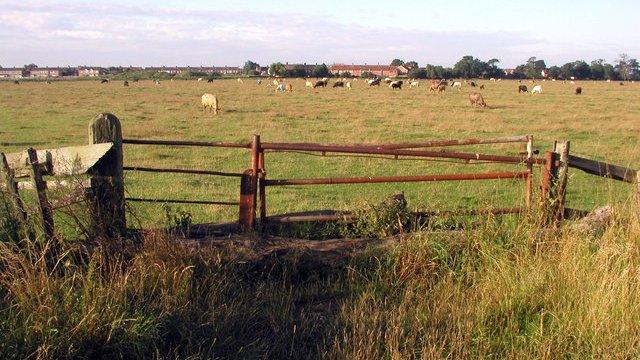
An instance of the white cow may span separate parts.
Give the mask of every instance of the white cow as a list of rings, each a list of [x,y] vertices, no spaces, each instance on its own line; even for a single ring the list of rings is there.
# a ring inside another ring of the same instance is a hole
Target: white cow
[[[239,83],[243,83],[243,80],[241,78],[237,78],[237,82]]]
[[[346,82],[346,83],[345,85],[348,90],[351,90],[352,86],[351,87],[351,82]]]
[[[410,88],[417,87],[419,87],[419,82],[417,81],[411,81],[410,84]]]
[[[203,78],[198,78],[197,81],[199,82],[203,81]]]
[[[284,92],[285,90],[285,84],[278,84],[275,90],[277,92]]]
[[[305,87],[312,88],[313,88],[313,84],[314,85],[311,81],[307,80],[305,82]]]
[[[460,91],[461,89],[461,82],[457,81],[456,81],[450,86],[455,87]]]
[[[541,85],[537,85],[533,87],[531,91],[531,94],[537,93],[541,94],[542,90],[542,86]]]

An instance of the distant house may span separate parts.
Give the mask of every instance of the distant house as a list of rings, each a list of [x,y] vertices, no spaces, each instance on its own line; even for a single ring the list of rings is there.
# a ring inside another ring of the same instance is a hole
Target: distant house
[[[514,68],[507,68],[503,69],[504,73],[508,76],[513,75],[515,73],[516,69]]]
[[[243,70],[243,69],[239,67],[225,66],[214,66],[213,68],[213,72],[219,73],[225,75],[234,75],[241,74]]]
[[[79,77],[95,77],[100,76],[104,74],[104,70],[102,68],[96,67],[80,67],[77,69],[77,73]]]
[[[405,74],[408,70],[403,67],[402,71],[399,66],[381,65],[352,65],[338,64],[334,64],[330,66],[330,70],[331,74],[336,75],[340,75],[345,73],[349,73],[354,76],[360,76],[366,72],[373,74],[380,77],[396,77],[401,74]]]
[[[177,67],[167,67],[164,66],[160,67],[148,67],[144,69],[146,70],[158,72],[163,72],[169,74],[175,75],[181,73],[183,70],[183,68]]]
[[[0,78],[21,78],[24,76],[22,68],[0,68]]]
[[[61,69],[59,68],[34,68],[29,71],[30,75],[28,76],[33,77],[60,77],[61,75]]]

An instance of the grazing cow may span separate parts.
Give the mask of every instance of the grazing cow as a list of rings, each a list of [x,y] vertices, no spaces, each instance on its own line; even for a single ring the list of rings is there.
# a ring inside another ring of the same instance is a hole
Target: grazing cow
[[[389,84],[389,88],[392,89],[401,89],[403,84],[403,81],[401,80],[397,81],[394,81],[390,83]]]
[[[129,83],[126,79],[123,84],[123,86],[128,87],[129,85]]]
[[[46,84],[52,84],[52,83],[49,79],[48,81],[47,79]]]
[[[447,86],[448,85],[442,84],[441,84],[437,86],[438,93],[444,92],[446,90]]]
[[[307,87],[312,88],[314,84],[310,81],[309,80],[305,80],[305,87]]]
[[[159,80],[155,80],[155,84],[158,85],[160,85],[160,81]]]
[[[344,87],[344,82],[342,81],[336,81],[333,85],[332,87],[335,88],[340,87]]]
[[[220,111],[218,99],[215,95],[208,93],[206,93],[202,95],[202,102],[203,112],[205,112],[207,108],[209,108],[209,112],[213,111],[214,114],[218,114],[219,109]]]
[[[472,106],[477,107],[475,106],[485,107],[487,106],[481,94],[479,93],[470,93],[469,95],[469,99]]]
[[[102,79],[101,82],[101,84],[108,83],[109,81],[109,79]]]
[[[471,87],[476,87],[477,86],[475,82],[471,81],[470,84]]]
[[[484,84],[480,85],[480,87],[478,88],[483,89],[486,87],[483,85]]]
[[[410,88],[417,87],[415,88],[419,87],[419,82],[417,81],[411,81],[410,84]]]
[[[384,80],[385,83],[390,84],[392,81],[392,79],[388,77],[387,76]]]
[[[290,92],[294,91],[293,90],[292,84],[291,83],[287,83],[285,86],[285,91]]]
[[[381,80],[380,78],[376,78],[374,79],[368,80],[369,87],[370,86],[380,86]]]
[[[132,82],[137,83],[139,80],[140,79],[134,78],[132,81]]]
[[[285,90],[285,84],[278,84],[275,90],[273,91],[278,92],[284,92]]]
[[[461,88],[461,82],[457,81],[456,81],[454,82],[453,82],[451,86],[454,87],[456,87],[460,92]]]
[[[213,78],[209,78],[207,81],[207,83],[213,83]]]
[[[531,95],[532,94],[538,93],[541,94],[542,90],[542,86],[541,85],[537,85],[533,87],[531,91]]]
[[[203,80],[203,78],[199,78],[198,77],[197,82],[202,82]]]
[[[243,83],[243,80],[241,78],[237,78],[237,82],[239,83]]]
[[[275,86],[279,85],[279,81],[278,79],[274,79],[272,82],[273,85]]]
[[[434,84],[432,83],[430,86],[429,91],[436,91],[438,90],[439,84],[438,83]]]
[[[518,92],[521,93],[527,93],[528,91],[528,89],[526,85],[519,85],[518,88]]]
[[[329,80],[327,77],[323,77],[321,80],[328,83],[328,79]]]
[[[352,86],[351,87],[351,82],[346,82],[346,83],[345,85],[348,90],[351,90]]]
[[[578,95],[582,94],[582,89],[581,87],[577,87],[575,90],[575,94]]]
[[[490,81],[491,81],[495,82],[496,80],[496,79],[492,77],[491,79],[490,77]]]
[[[17,80],[15,80],[14,79],[13,84],[17,84],[16,85],[21,83]]]
[[[606,82],[609,83],[611,82],[611,79],[607,79]]]
[[[259,80],[258,78],[257,83],[259,86],[262,82],[262,80],[260,79]]]
[[[323,80],[318,80],[313,86],[313,88],[321,87],[325,88],[327,85],[328,79],[327,81]]]
[[[624,82],[619,82],[620,87],[621,86],[624,86]]]

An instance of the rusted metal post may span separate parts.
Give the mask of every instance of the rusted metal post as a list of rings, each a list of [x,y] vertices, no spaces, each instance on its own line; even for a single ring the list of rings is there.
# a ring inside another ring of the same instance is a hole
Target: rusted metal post
[[[526,147],[527,157],[527,162],[526,166],[528,174],[525,184],[525,206],[528,211],[532,210],[531,209],[533,186],[533,136],[528,134],[527,139]]]
[[[22,239],[32,238],[29,228],[27,214],[24,207],[24,204],[19,194],[17,182],[15,182],[13,170],[9,167],[8,162],[4,153],[0,153],[0,174],[7,190],[9,201],[12,208],[13,216],[17,222],[19,227],[19,234]]]
[[[36,191],[38,202],[38,209],[44,232],[45,240],[51,243],[54,239],[54,226],[52,212],[46,193],[46,184],[43,179],[42,174],[42,170],[39,164],[36,150],[30,147],[27,151],[27,157],[30,167],[30,175],[33,186]],[[52,250],[55,250],[56,245],[52,243],[53,247]]]
[[[559,157],[558,168],[557,188],[556,193],[557,198],[556,205],[554,209],[555,213],[554,220],[558,222],[562,221],[564,218],[565,198],[568,179],[569,158],[570,142],[568,141],[564,141],[562,142],[557,142],[555,151],[558,157]]]
[[[240,206],[239,223],[243,231],[249,231],[254,229],[255,225],[256,212],[257,194],[259,171],[259,154],[261,150],[259,135],[254,135],[251,147],[251,153],[250,168],[244,172],[241,179],[240,194]]]
[[[126,233],[125,196],[124,191],[122,131],[120,121],[115,115],[108,113],[100,113],[91,121],[89,128],[89,143],[95,144],[110,142],[114,145],[105,156],[90,170],[91,178],[92,199],[91,204],[92,229],[99,235],[105,235],[109,237],[122,236]]]
[[[265,194],[266,186],[265,187],[266,174],[264,152],[262,149],[259,153],[259,159],[258,163],[259,167],[259,188],[260,222],[261,230],[264,230],[266,223],[266,192]]]

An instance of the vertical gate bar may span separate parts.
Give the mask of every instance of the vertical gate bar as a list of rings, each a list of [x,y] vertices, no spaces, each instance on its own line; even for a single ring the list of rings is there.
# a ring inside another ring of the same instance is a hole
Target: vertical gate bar
[[[554,220],[557,222],[563,221],[564,217],[565,198],[568,179],[568,162],[570,147],[570,141],[563,141],[558,143],[556,150],[559,161],[557,183],[557,189],[556,193],[557,199],[555,210],[555,215]]]
[[[38,202],[38,210],[42,222],[46,243],[51,246],[51,251],[48,255],[48,260],[54,260],[50,257],[56,258],[57,254],[57,244],[53,243],[54,237],[54,226],[51,208],[46,193],[46,184],[43,179],[40,165],[38,163],[38,159],[36,150],[30,147],[27,151],[27,156],[29,163],[31,180],[36,191]]]

